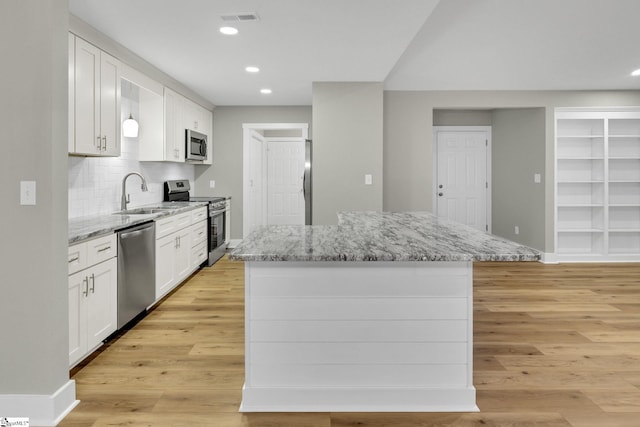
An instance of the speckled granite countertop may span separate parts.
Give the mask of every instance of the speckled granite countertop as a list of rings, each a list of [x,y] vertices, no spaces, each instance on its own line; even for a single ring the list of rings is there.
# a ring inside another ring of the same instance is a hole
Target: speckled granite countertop
[[[199,206],[206,206],[207,202],[159,202],[152,205],[142,206],[140,207],[168,207],[172,209],[150,214],[123,215],[117,214],[110,214],[82,217],[69,219],[68,226],[68,243],[71,244],[110,233],[152,220],[188,211],[196,208]]]
[[[428,212],[387,213],[383,212],[343,212],[338,214],[339,224],[335,226],[268,226],[255,228],[230,255],[231,259],[249,261],[535,261],[540,259],[540,253],[536,250],[496,236],[484,233],[456,222],[439,218]]]

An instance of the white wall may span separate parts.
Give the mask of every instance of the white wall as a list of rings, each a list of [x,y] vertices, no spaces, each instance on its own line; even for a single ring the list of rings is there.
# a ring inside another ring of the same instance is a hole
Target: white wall
[[[67,245],[67,45],[68,9],[66,0],[3,0],[0,4],[0,50],[3,61],[3,70],[0,82],[0,142],[3,152],[0,158],[0,197],[2,201],[2,223],[0,235],[0,335],[2,346],[0,353],[0,416],[30,416],[33,425],[37,425],[34,404],[19,411],[13,404],[25,398],[43,396],[48,398],[69,383],[68,368],[68,296],[66,251]],[[19,205],[19,183],[22,179],[36,181],[36,205]]]
[[[383,83],[334,83],[322,82],[313,84],[313,224],[337,224],[337,212],[353,210],[382,210],[383,168]],[[372,174],[372,185],[365,185],[365,174]]]
[[[534,174],[538,173],[545,177],[545,113],[543,108],[527,108],[523,109],[498,109],[493,111],[492,143],[492,233],[543,251],[545,247],[545,187],[543,182],[538,184],[534,182]],[[519,226],[519,234],[515,235],[515,226]]]

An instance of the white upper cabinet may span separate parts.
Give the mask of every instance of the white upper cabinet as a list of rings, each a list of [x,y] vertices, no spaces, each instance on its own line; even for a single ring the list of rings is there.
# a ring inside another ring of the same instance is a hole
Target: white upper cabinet
[[[185,162],[185,132],[186,128],[184,125],[184,111],[185,97],[170,89],[165,87],[164,92],[165,142],[165,160],[177,162]]]
[[[212,112],[186,98],[184,100],[184,115],[183,117],[185,130],[186,129],[194,130],[200,133],[207,135],[207,140],[208,144],[207,151],[207,158],[201,162],[194,162],[197,164],[212,164]]]
[[[145,114],[152,114],[156,116],[157,104],[152,93],[146,98],[141,95],[140,103],[141,135],[140,133],[139,157],[141,161],[162,161],[185,162],[186,152],[186,130],[191,129],[207,135],[208,145],[208,160],[194,163],[211,164],[211,139],[212,115],[210,111],[192,101],[170,88],[164,87],[163,105],[164,117],[164,136],[161,140],[154,134],[151,139],[142,133],[145,127],[149,128]],[[154,124],[153,129],[158,128]]]
[[[70,128],[69,153],[73,154],[91,156],[120,156],[120,62],[116,59],[89,43],[77,37],[70,35],[69,41],[70,55],[69,63],[70,97]]]
[[[207,135],[210,140],[211,134],[211,112],[188,99],[185,99],[185,113],[184,118],[185,128],[198,131],[199,132]]]
[[[68,35],[68,96],[69,107],[68,122],[68,152],[71,153],[75,150],[75,37],[71,32]]]

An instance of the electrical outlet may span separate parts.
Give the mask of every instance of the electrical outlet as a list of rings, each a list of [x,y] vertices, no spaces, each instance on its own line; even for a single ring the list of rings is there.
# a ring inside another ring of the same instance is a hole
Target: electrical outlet
[[[515,226],[514,231],[516,235],[519,235],[519,226]]]
[[[215,180],[210,180],[209,184],[211,189],[215,188]]]
[[[370,174],[365,174],[365,185],[372,185],[372,175]]]
[[[535,173],[534,176],[534,183],[538,183],[537,184],[541,183],[541,174],[539,173]]]

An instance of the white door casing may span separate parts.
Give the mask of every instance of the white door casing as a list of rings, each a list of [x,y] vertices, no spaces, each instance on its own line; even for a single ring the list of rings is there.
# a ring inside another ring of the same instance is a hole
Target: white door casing
[[[450,127],[441,127],[435,126],[434,131],[435,166],[434,211],[439,216],[460,222],[482,231],[491,232],[490,196],[491,184],[490,153],[491,127],[472,127],[468,126]]]
[[[253,227],[265,224],[265,216],[263,211],[264,201],[263,191],[264,157],[265,140],[263,136],[254,130],[251,130],[247,136],[246,145],[248,160],[248,164],[245,170],[245,218],[244,237]]]
[[[302,189],[303,183],[305,155],[305,139],[297,138],[295,139],[268,139],[267,144],[267,225],[305,225],[305,203]]]

